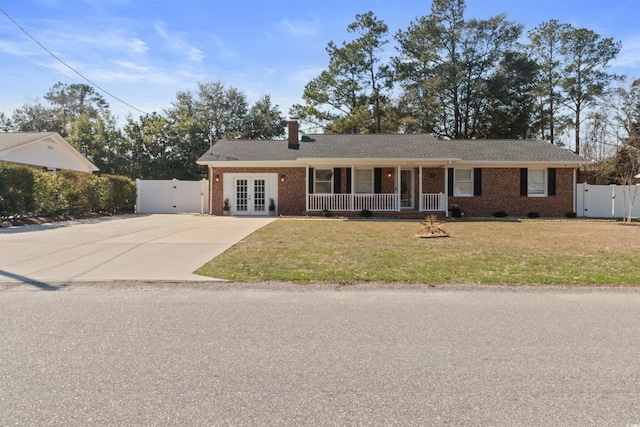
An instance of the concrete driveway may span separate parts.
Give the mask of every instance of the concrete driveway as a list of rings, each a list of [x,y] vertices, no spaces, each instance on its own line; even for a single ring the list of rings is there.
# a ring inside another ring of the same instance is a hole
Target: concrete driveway
[[[194,215],[131,215],[3,229],[0,229],[0,281],[41,282],[103,281],[120,280],[154,280],[183,281],[212,279],[192,274],[195,270],[251,233],[274,220],[274,218],[251,217],[247,218]]]

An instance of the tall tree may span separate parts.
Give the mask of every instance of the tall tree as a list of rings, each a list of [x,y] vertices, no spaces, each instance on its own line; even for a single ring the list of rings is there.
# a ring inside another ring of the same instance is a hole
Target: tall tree
[[[568,100],[567,106],[574,112],[575,148],[576,154],[580,154],[580,134],[582,115],[583,111],[594,105],[598,97],[603,94],[609,83],[617,77],[604,71],[621,50],[621,42],[616,42],[611,38],[603,38],[592,30],[581,28],[571,30],[565,33],[561,52],[565,58],[563,77],[561,84]]]
[[[252,106],[246,118],[244,129],[242,133],[242,137],[248,139],[265,140],[279,138],[285,136],[285,130],[288,122],[279,110],[277,105],[272,105],[270,95],[265,95],[257,100]]]
[[[173,158],[173,142],[171,138],[171,124],[165,117],[156,113],[152,113],[141,117],[137,122],[129,118],[124,129],[125,136],[129,140],[131,150],[130,154],[131,164],[130,177],[142,179],[169,179],[176,178],[177,168]]]
[[[534,137],[537,131],[537,124],[533,122],[536,106],[534,91],[537,84],[538,70],[538,65],[523,52],[517,53],[508,52],[493,76],[487,81],[486,100],[488,105],[481,119],[481,124],[478,128],[477,136],[482,138],[503,139],[526,139]]]
[[[537,90],[541,98],[541,112],[539,120],[542,138],[554,144],[556,138],[557,130],[562,130],[562,124],[566,122],[560,115],[559,111],[563,104],[563,97],[560,87],[562,76],[562,52],[566,38],[566,34],[573,29],[569,24],[561,24],[555,19],[541,24],[528,32],[529,43],[526,47],[539,66],[539,82]]]
[[[63,136],[66,136],[66,131],[67,123],[63,121],[61,116],[56,113],[56,111],[49,107],[43,105],[39,102],[33,103],[26,103],[22,106],[14,110],[10,122],[12,131],[29,132],[57,132]]]
[[[477,137],[483,115],[487,108],[487,82],[495,73],[505,54],[513,49],[523,27],[508,21],[503,14],[486,20],[464,20],[465,0],[433,0],[430,15],[411,23],[407,31],[400,31],[395,35],[399,45],[400,56],[395,60],[396,69],[405,90],[410,90],[421,98],[420,102],[435,108],[430,114],[429,120],[434,133],[452,139]]]
[[[327,70],[322,71],[320,75],[306,85],[303,93],[304,105],[294,105],[289,114],[320,127],[329,132],[354,133],[373,133],[382,131],[382,115],[384,110],[382,106],[386,101],[386,92],[392,85],[388,66],[381,63],[380,55],[383,47],[387,42],[388,27],[371,12],[356,15],[356,20],[348,26],[348,31],[359,35],[355,39],[338,46],[333,42],[329,43],[326,49],[329,55],[329,65]]]
[[[248,105],[245,94],[235,88],[231,87],[227,88],[223,83],[216,81],[217,82],[199,83],[197,97],[195,101],[195,108],[198,118],[210,129],[215,140],[226,138],[227,139],[235,139],[241,136],[248,108]]]
[[[109,110],[109,105],[105,98],[100,94],[91,86],[87,84],[66,84],[58,82],[43,96],[62,117],[62,121],[69,123],[82,114],[91,120],[97,119],[101,113]]]

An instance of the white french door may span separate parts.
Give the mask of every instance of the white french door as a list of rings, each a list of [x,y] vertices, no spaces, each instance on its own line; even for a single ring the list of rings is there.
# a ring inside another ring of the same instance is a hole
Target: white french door
[[[267,180],[263,178],[245,178],[234,178],[234,198],[233,215],[265,215],[268,213],[267,194]]]

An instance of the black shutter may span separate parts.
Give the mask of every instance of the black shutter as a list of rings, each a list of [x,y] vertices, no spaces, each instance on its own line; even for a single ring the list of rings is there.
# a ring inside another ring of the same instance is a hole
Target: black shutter
[[[520,195],[523,196],[527,196],[528,194],[528,169],[526,168],[521,168],[520,171]]]
[[[555,196],[556,194],[556,169],[554,168],[549,168],[548,171],[548,196]]]
[[[313,194],[314,192],[314,170],[313,168],[309,168],[308,171],[308,192],[309,194]]]
[[[341,192],[341,168],[334,168],[333,172],[334,184],[333,193],[336,194],[340,194]]]
[[[448,196],[452,197],[454,194],[454,169],[450,168],[449,170],[448,168],[448,178],[447,176],[448,182]]]
[[[352,190],[352,168],[347,168],[346,171],[346,181],[347,179],[346,186],[346,192],[347,194],[351,194]]]
[[[474,172],[473,170],[474,175],[473,180],[474,178],[474,184],[473,195],[476,196],[480,196],[481,194],[482,182],[482,169],[480,168],[474,168]]]
[[[382,169],[380,168],[375,168],[374,171],[374,194],[378,194],[382,193]]]

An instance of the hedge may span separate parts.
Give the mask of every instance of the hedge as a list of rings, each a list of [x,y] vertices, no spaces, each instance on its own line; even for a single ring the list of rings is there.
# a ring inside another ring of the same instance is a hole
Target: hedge
[[[136,189],[134,180],[121,176],[107,175],[100,176],[65,170],[61,170],[55,175],[25,166],[0,163],[0,217],[17,216],[48,216],[60,214],[75,214],[89,212],[133,212],[136,196]]]

